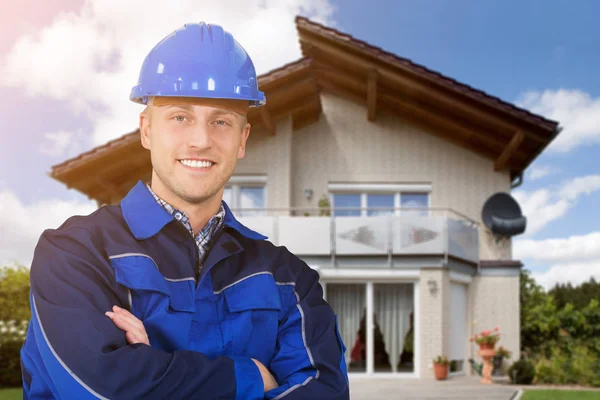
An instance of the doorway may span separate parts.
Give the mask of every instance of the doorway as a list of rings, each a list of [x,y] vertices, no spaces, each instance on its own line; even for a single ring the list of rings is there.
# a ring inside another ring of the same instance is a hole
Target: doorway
[[[416,345],[415,302],[417,284],[413,282],[369,282],[330,282],[326,282],[326,299],[338,317],[338,325],[342,339],[348,349],[346,353],[346,361],[349,373],[376,374],[413,375],[416,370]],[[372,326],[371,333],[366,330],[366,326]]]

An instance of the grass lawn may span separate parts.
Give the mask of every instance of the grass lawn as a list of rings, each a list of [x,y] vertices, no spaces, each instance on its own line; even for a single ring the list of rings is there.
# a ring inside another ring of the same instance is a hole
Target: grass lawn
[[[600,400],[600,391],[591,391],[569,390],[526,390],[521,400]]]
[[[23,398],[22,391],[21,389],[0,389],[0,400],[20,400]]]

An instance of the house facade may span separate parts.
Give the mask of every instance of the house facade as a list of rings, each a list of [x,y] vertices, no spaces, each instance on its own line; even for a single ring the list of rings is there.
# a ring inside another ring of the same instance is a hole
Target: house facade
[[[267,95],[267,106],[250,112],[249,119],[253,127],[246,151],[225,191],[224,198],[244,224],[268,236],[273,243],[286,247],[319,272],[325,296],[338,316],[339,330],[348,349],[346,357],[351,375],[433,378],[432,359],[442,354],[451,358],[453,373],[470,373],[468,358],[478,359],[475,348],[467,339],[475,332],[498,326],[502,333],[501,345],[519,354],[519,275],[521,263],[512,257],[511,239],[491,233],[482,222],[481,213],[485,201],[496,192],[508,192],[521,182],[523,171],[559,133],[557,124],[337,31],[302,18],[295,19],[304,58],[259,77],[259,86]],[[102,204],[117,203],[138,180],[149,181],[151,169],[149,154],[139,145],[139,132],[135,131],[54,167],[51,176]]]

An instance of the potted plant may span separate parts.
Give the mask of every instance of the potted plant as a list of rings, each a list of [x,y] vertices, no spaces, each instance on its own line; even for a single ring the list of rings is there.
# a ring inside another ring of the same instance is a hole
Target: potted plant
[[[499,328],[497,327],[492,330],[484,330],[477,334],[473,335],[470,339],[471,342],[475,342],[478,346],[479,345],[481,350],[487,350],[485,349],[493,350],[496,344],[500,339],[500,335]]]
[[[445,380],[448,375],[448,371],[450,362],[446,356],[440,355],[433,360],[435,378],[438,380]]]
[[[502,374],[503,359],[508,359],[511,357],[512,353],[504,347],[500,346],[497,350],[496,356],[494,356],[493,361],[493,370],[492,375],[493,375],[497,376]]]
[[[322,216],[331,216],[331,209],[330,202],[328,197],[325,193],[319,200],[318,202],[318,206],[320,210],[319,215]]]

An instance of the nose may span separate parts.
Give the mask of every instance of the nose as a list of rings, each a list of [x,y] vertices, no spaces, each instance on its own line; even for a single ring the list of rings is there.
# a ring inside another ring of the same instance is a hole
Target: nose
[[[193,148],[200,150],[204,150],[212,148],[212,141],[213,141],[210,130],[203,124],[197,124],[194,129],[190,130],[188,141],[188,145]]]

